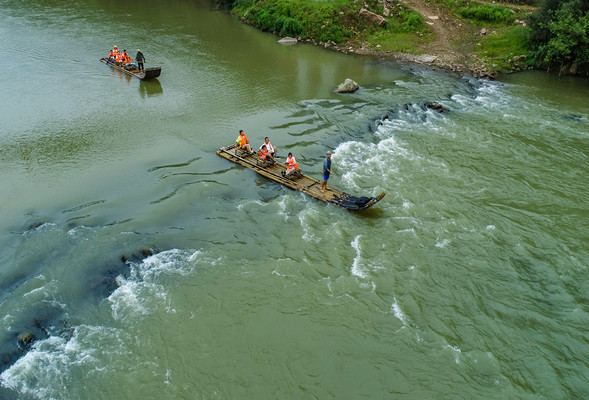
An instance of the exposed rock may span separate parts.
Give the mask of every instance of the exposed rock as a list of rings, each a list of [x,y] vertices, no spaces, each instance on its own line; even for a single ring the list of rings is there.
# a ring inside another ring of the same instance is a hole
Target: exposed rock
[[[417,57],[417,59],[419,62],[426,63],[431,63],[435,62],[438,58],[438,57],[431,55],[427,55],[421,55]]]
[[[17,336],[17,341],[19,345],[23,347],[27,347],[34,339],[35,337],[33,333],[29,332],[23,332]]]
[[[383,16],[388,17],[389,17],[391,13],[391,9],[389,8],[385,5],[383,11]]]
[[[425,108],[434,110],[439,112],[440,113],[447,112],[451,111],[449,109],[440,104],[436,102],[425,102],[424,104]]]
[[[149,248],[145,248],[141,249],[141,254],[142,254],[144,258],[146,258],[155,254],[154,250],[153,250]]]
[[[294,44],[298,43],[298,40],[295,38],[289,37],[285,37],[279,40],[278,41],[279,44]]]
[[[483,36],[487,34],[487,30],[484,28],[482,28],[480,32],[481,35]]]
[[[433,16],[428,16],[428,19],[433,20],[439,20],[439,17],[435,15]]]
[[[524,55],[518,55],[520,56],[515,56],[511,59],[515,62],[527,61],[526,60],[526,56]]]
[[[345,78],[347,79],[337,87],[336,92],[341,93],[351,93],[356,91],[359,87],[358,83],[349,78]]]
[[[34,223],[30,225],[29,224],[28,230],[33,230],[45,224],[45,222],[38,222]]]
[[[383,26],[387,24],[387,19],[382,16],[367,10],[363,8],[359,11],[359,15],[360,15],[366,18],[369,22],[374,23],[375,23],[379,26]]]

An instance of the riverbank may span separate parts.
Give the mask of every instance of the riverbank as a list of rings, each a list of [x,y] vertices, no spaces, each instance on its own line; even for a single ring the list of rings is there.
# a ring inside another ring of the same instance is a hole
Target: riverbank
[[[495,5],[485,5],[487,11],[497,13],[502,19],[495,19],[491,16],[466,19],[459,15],[465,10],[437,0],[389,0],[366,2],[361,7],[355,3],[342,3],[330,9],[323,5],[312,5],[285,6],[278,0],[248,5],[241,2],[231,11],[245,23],[281,36],[288,32],[282,19],[289,20],[298,40],[345,53],[370,56],[406,64],[415,64],[449,71],[494,79],[500,74],[515,72],[531,68],[527,62],[529,56],[524,44],[529,32],[523,18],[534,10],[530,7],[513,5],[506,7]]]

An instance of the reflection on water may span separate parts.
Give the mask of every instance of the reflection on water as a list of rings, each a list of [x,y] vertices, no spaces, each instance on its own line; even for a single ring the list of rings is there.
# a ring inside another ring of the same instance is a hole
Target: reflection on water
[[[139,86],[139,92],[143,98],[150,96],[159,95],[163,93],[163,89],[158,79],[152,79],[148,80],[141,80]]]

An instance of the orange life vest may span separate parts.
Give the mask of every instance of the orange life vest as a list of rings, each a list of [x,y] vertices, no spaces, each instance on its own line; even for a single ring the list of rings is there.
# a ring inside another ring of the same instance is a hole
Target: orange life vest
[[[126,63],[130,63],[131,61],[131,59],[128,55],[124,54],[123,55],[123,62]]]
[[[113,48],[113,51],[112,51],[114,54],[115,55],[119,54],[119,52],[118,48]]]
[[[122,54],[117,53],[116,56],[116,61],[118,62],[122,61],[123,57]]]
[[[112,50],[111,50],[108,57],[111,58],[109,57],[114,57],[115,55],[114,51]]]
[[[248,143],[249,143],[249,141],[246,136],[245,133],[242,135],[240,135],[240,145],[243,146]]]
[[[264,149],[260,150],[260,158],[263,160],[265,160],[268,154],[269,153],[267,149]]]
[[[297,164],[295,159],[294,156],[292,157],[287,157],[287,161],[286,159],[287,165],[287,169],[289,169],[289,170],[293,168],[298,169],[298,164]]]

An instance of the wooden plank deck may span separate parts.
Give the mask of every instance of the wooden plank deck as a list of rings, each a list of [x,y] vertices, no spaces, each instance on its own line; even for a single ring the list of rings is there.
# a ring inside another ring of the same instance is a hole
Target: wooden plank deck
[[[113,63],[107,63],[107,58],[101,58],[100,61],[108,65],[113,68],[123,72],[129,75],[136,77],[141,80],[156,78],[160,76],[161,72],[161,67],[157,67],[147,68],[141,73],[138,69],[128,70]]]
[[[300,191],[319,200],[355,211],[362,210],[372,206],[382,199],[386,193],[383,192],[375,197],[355,197],[329,186],[325,192],[321,192],[321,182],[303,174],[300,178],[293,180],[282,176],[281,172],[286,170],[286,166],[282,163],[278,161],[273,165],[266,167],[261,166],[257,152],[250,155],[240,156],[236,151],[236,144],[229,146],[220,148],[216,154],[230,161],[241,165],[251,169],[263,176],[286,186],[294,190]]]

